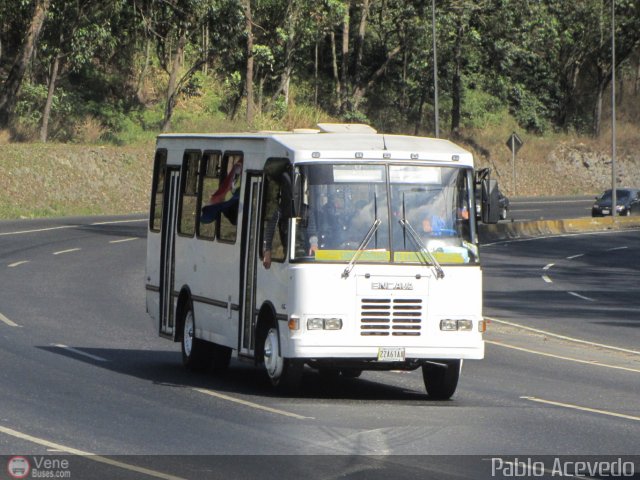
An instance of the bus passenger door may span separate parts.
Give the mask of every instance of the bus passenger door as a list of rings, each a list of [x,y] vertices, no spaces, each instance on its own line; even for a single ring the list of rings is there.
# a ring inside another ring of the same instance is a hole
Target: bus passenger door
[[[255,340],[254,335],[257,318],[255,294],[257,269],[259,260],[258,251],[259,245],[260,193],[261,195],[262,175],[248,172],[244,205],[243,235],[242,244],[244,249],[242,257],[244,260],[242,264],[242,301],[240,330],[241,334],[239,354],[252,356],[255,349]]]
[[[160,309],[160,319],[159,332],[161,336],[175,338],[175,314],[173,305],[175,254],[175,237],[177,216],[180,169],[167,167],[164,190],[162,227],[161,227],[160,289],[159,303]]]

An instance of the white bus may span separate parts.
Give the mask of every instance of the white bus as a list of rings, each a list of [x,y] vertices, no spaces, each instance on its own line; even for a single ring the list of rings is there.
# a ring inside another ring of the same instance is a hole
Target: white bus
[[[290,389],[298,384],[305,365],[329,375],[356,377],[364,370],[410,370],[421,368],[428,396],[440,399],[450,398],[456,389],[463,359],[483,359],[482,277],[475,212],[475,178],[472,154],[447,140],[382,134],[365,125],[321,124],[318,130],[276,133],[218,134],[161,134],[157,140],[150,211],[146,268],[146,307],[160,335],[181,344],[183,362],[189,369],[226,369],[232,357],[247,360],[263,367],[273,386]],[[484,209],[489,213],[493,197],[485,195]]]

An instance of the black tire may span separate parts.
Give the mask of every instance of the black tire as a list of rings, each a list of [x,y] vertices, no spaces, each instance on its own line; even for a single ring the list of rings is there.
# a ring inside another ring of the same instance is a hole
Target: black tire
[[[422,372],[426,390],[429,397],[435,400],[446,400],[451,398],[455,392],[458,383],[461,367],[461,360],[443,360],[436,363],[427,363],[422,366]]]
[[[283,358],[281,355],[277,327],[274,325],[267,329],[264,339],[264,347],[263,349],[265,370],[269,379],[271,384],[279,391],[285,393],[294,393],[299,389],[301,381],[304,364],[293,359]]]
[[[210,368],[212,364],[211,347],[208,343],[195,337],[195,322],[192,305],[189,305],[185,310],[179,324],[182,331],[181,340],[182,362],[187,369],[194,371],[204,371]]]
[[[223,372],[227,370],[230,363],[232,352],[231,348],[216,344],[209,344],[210,349],[210,353],[212,361],[212,368],[214,373],[219,373]]]

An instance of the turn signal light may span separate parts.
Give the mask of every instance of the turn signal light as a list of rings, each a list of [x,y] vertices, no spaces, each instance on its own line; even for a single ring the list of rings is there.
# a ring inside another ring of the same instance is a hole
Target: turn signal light
[[[300,327],[299,317],[293,315],[289,317],[288,326],[289,330],[298,330]]]

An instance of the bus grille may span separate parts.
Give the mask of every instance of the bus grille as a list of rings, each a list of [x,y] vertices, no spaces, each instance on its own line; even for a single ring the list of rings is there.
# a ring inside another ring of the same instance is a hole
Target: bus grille
[[[361,336],[419,336],[421,332],[422,310],[422,299],[396,299],[362,299],[361,308]]]

